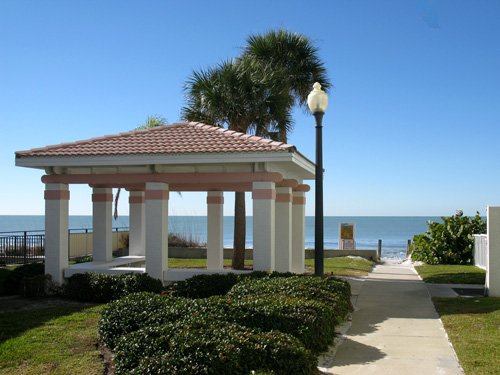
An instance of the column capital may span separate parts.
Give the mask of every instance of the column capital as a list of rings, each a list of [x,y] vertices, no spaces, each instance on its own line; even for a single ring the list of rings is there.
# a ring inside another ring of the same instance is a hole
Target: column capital
[[[290,187],[277,187],[276,190],[276,202],[279,203],[291,203],[293,200],[292,192],[292,188]]]
[[[292,200],[293,205],[305,205],[306,203],[306,201],[305,192],[301,191],[294,191],[293,194],[293,202]]]
[[[169,198],[169,184],[165,183],[151,182],[147,182],[146,185],[145,196],[145,200],[168,200]]]
[[[130,191],[129,196],[129,204],[143,204],[144,202],[144,192],[142,191]]]
[[[113,198],[112,189],[110,188],[93,188],[92,198],[92,202],[112,202]]]
[[[253,190],[252,191],[252,197],[254,200],[257,199],[264,199],[275,200],[276,198],[276,193],[275,184],[274,182],[262,181],[255,181],[257,182],[253,182],[252,186]]]
[[[70,193],[67,184],[46,184],[45,186],[44,197],[45,200],[69,200],[70,198]]]
[[[207,193],[207,204],[220,204],[220,205],[224,204],[224,199],[223,192],[215,191],[210,191],[208,192]]]

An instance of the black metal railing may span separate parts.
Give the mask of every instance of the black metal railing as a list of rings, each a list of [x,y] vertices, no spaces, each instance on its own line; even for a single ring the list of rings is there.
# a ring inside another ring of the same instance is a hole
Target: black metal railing
[[[32,231],[22,231],[0,232],[0,266],[15,264],[25,264],[45,261],[45,230],[34,230]],[[71,259],[71,244],[76,242],[71,240],[72,234],[85,234],[92,233],[92,229],[85,228],[81,229],[68,229],[68,255]],[[114,232],[121,232],[129,229],[125,227],[112,228]]]
[[[19,264],[23,264],[43,261],[44,257],[45,241],[45,236],[44,231],[18,231],[12,232],[0,233],[0,265]]]

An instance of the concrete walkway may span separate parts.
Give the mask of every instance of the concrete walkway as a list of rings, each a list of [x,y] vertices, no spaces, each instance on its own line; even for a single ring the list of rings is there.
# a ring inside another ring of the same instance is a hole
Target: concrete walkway
[[[336,374],[382,374],[386,375],[395,374],[411,375],[416,374],[463,374],[453,349],[447,338],[445,331],[431,301],[427,287],[419,278],[411,265],[399,264],[385,264],[376,266],[371,274],[365,279],[351,281],[355,310],[353,314],[352,325],[345,335],[345,340],[339,347],[334,357],[319,364],[323,373]]]

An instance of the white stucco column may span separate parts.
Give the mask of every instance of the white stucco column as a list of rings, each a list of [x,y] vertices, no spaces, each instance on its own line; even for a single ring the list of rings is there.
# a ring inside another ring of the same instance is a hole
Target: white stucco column
[[[273,271],[275,268],[275,199],[276,195],[275,186],[275,182],[253,182],[253,190],[252,194],[253,202],[253,270]]]
[[[224,201],[223,192],[208,192],[207,197],[207,269],[214,270],[219,270],[223,269],[223,205]]]
[[[112,204],[113,196],[111,188],[93,188],[92,200],[93,204],[93,262],[108,262],[112,260]]]
[[[279,272],[292,272],[292,191],[292,187],[278,187],[276,190],[276,195],[275,214],[276,218],[275,251],[275,270]]]
[[[51,275],[53,281],[58,284],[62,283],[64,279],[63,274],[64,269],[68,267],[68,226],[69,204],[69,192],[67,184],[46,184],[44,193],[45,203],[45,273]]]
[[[500,207],[487,206],[487,230],[488,252],[486,281],[485,285],[489,296],[494,297],[500,297]]]
[[[145,201],[145,217],[146,228],[145,232],[146,262],[146,271],[151,277],[159,279],[163,281],[163,273],[168,267],[168,211],[169,185],[165,183],[146,182]]]
[[[304,273],[305,269],[305,205],[306,201],[305,196],[305,192],[301,191],[293,191],[292,220],[292,272],[297,273]]]
[[[145,215],[144,192],[140,191],[130,191],[129,200],[129,255],[145,256]]]

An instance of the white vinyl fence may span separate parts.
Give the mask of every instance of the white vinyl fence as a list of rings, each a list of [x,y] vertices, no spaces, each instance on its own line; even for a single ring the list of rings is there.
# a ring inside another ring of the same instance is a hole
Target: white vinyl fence
[[[486,234],[481,234],[477,235],[474,235],[474,265],[483,269],[487,271],[488,263],[488,242]]]
[[[73,230],[69,235],[69,257],[71,258],[92,255],[93,243],[93,234],[91,230],[82,230],[78,233],[77,230]],[[120,228],[120,230],[114,229],[112,233],[112,251],[115,251],[121,248],[128,246],[126,239],[128,236],[128,230],[124,230]]]

